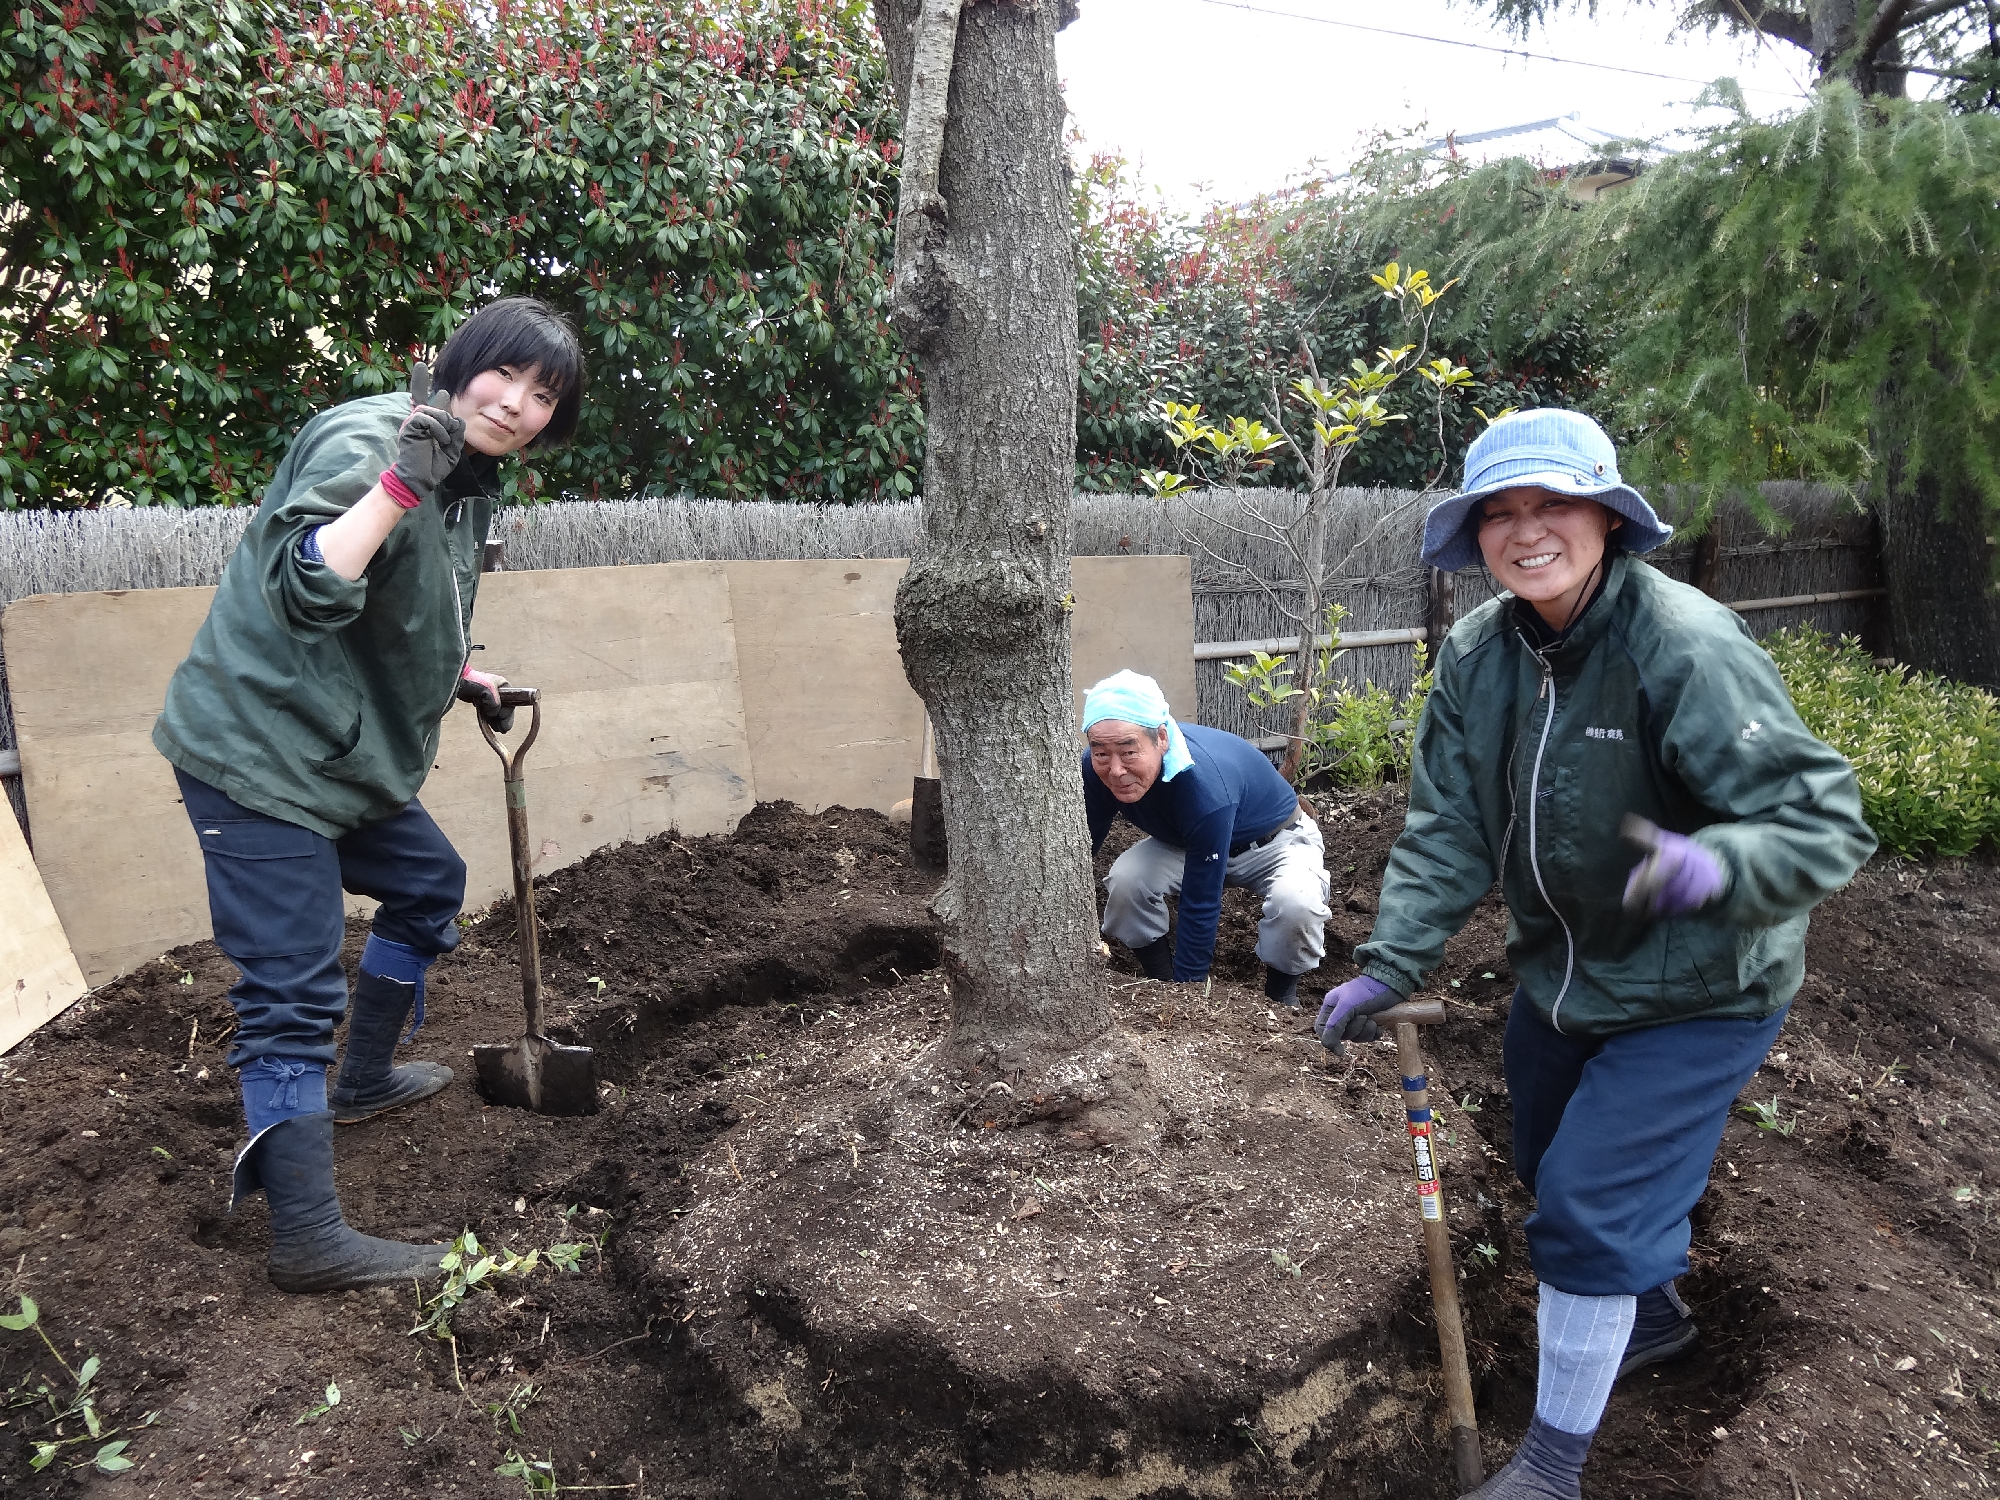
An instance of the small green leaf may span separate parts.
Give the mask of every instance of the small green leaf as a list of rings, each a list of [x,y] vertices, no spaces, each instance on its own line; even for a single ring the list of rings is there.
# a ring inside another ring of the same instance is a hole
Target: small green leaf
[[[34,1325],[38,1318],[38,1307],[32,1298],[22,1295],[19,1313],[10,1315],[0,1315],[0,1329],[15,1331],[22,1331]]]

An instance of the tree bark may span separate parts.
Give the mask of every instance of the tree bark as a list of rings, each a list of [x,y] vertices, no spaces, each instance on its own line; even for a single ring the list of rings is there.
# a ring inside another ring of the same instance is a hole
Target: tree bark
[[[1885,0],[1880,6],[1864,0],[1813,0],[1808,6],[1810,29],[1809,47],[1822,80],[1839,76],[1853,85],[1864,97],[1904,97],[1907,83],[1896,19],[1907,7],[1903,0]]]
[[[1985,512],[1978,494],[1968,483],[1947,489],[1931,476],[1911,476],[1902,464],[1891,459],[1878,505],[1893,654],[1911,666],[2000,692],[2000,590],[1996,590],[1995,518]]]
[[[1074,8],[1054,0],[965,4],[945,66],[949,80],[941,134],[934,132],[939,0],[875,0],[875,12],[907,125],[894,318],[921,371],[927,426],[921,537],[896,599],[897,635],[908,679],[927,704],[936,733],[951,873],[939,900],[954,1007],[950,1049],[957,1059],[1020,1077],[1104,1035],[1112,1022],[1103,990],[1071,683],[1070,560],[1077,356],[1073,231],[1053,38]]]

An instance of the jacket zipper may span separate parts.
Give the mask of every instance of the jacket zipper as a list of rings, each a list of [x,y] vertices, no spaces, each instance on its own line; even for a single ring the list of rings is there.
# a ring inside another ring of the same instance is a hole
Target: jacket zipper
[[[1574,972],[1575,951],[1573,933],[1548,893],[1539,867],[1537,834],[1538,824],[1539,778],[1547,742],[1557,707],[1557,693],[1552,669],[1544,657],[1530,648],[1542,672],[1542,693],[1547,695],[1549,706],[1538,744],[1531,775],[1528,837],[1530,863],[1538,889],[1563,930],[1566,944],[1566,958],[1564,979],[1551,1009],[1551,1025],[1561,1034],[1560,1009]]]
[[[457,578],[456,559],[451,546],[449,529],[443,533],[443,547],[454,598],[454,620],[461,640],[461,659],[459,671],[453,680],[441,713],[448,712],[456,699],[458,683],[470,661],[470,646],[463,609],[462,594]],[[453,503],[462,508],[463,501]]]

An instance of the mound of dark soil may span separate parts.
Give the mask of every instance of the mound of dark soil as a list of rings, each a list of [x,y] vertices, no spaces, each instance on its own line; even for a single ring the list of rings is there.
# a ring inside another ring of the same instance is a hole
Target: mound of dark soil
[[[874,814],[759,808],[731,839],[658,839],[601,853],[540,883],[546,978],[558,1034],[599,1048],[610,1089],[600,1116],[576,1122],[484,1108],[463,1081],[424,1105],[339,1134],[341,1187],[350,1218],[370,1231],[445,1239],[470,1226],[489,1247],[586,1246],[573,1274],[545,1266],[466,1299],[446,1341],[409,1334],[420,1313],[409,1288],[327,1299],[285,1298],[264,1281],[262,1207],[225,1215],[228,1161],[241,1129],[227,1049],[230,966],[206,945],[179,951],[93,995],[0,1064],[0,1302],[28,1294],[70,1366],[97,1355],[94,1412],[138,1466],[115,1479],[87,1467],[100,1439],[24,1399],[67,1381],[33,1332],[0,1332],[0,1490],[178,1495],[523,1495],[539,1462],[560,1482],[629,1495],[1449,1495],[1432,1330],[1410,1213],[1392,1055],[1376,1050],[1329,1070],[1296,1020],[1271,1016],[1255,985],[1254,909],[1231,894],[1214,989],[1138,985],[1116,957],[1119,1010],[1181,1108],[1156,1148],[1093,1152],[983,1126],[976,1101],[900,1095],[944,1028],[937,937],[901,831]],[[1778,1128],[1735,1119],[1698,1218],[1689,1296],[1706,1329],[1699,1353],[1617,1392],[1587,1481],[1594,1496],[1875,1496],[1986,1492],[1998,1432],[1993,1241],[1998,873],[1990,863],[1880,861],[1814,918],[1808,982],[1770,1064],[1746,1093]],[[1500,910],[1484,906],[1436,976],[1453,1020],[1431,1036],[1450,1196],[1488,1458],[1502,1457],[1530,1414],[1534,1291],[1518,1229],[1529,1204],[1512,1179],[1498,1044],[1509,991]],[[519,1030],[511,911],[499,907],[433,972],[431,1022],[412,1051],[450,1061]],[[1337,955],[1362,938],[1400,806],[1390,793],[1327,808]],[[885,1144],[921,1124],[935,1145],[923,1168],[889,1179]],[[30,1469],[35,1443],[74,1438],[44,1470]],[[791,1121],[853,1120],[802,1138]]]

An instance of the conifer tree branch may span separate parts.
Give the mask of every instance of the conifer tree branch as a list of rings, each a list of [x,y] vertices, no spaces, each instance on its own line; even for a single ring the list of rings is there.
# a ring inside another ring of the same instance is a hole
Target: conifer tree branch
[[[1929,2],[1908,8],[1894,24],[1893,31],[1897,33],[1910,31],[1932,20],[1957,10],[1970,8],[1965,0],[1929,0]],[[1882,22],[1877,22],[1876,32],[1882,31]],[[1884,20],[1888,20],[1888,13],[1884,12]]]
[[[1728,0],[1728,7],[1750,30],[1791,43],[1809,51],[1812,47],[1812,24],[1809,16],[1803,12],[1756,0]]]
[[[1910,12],[1909,0],[1887,0],[1877,12],[1866,34],[1859,42],[1857,50],[1863,61],[1873,62],[1878,52],[1901,31]],[[1959,4],[1963,0],[1942,0],[1948,6]]]

